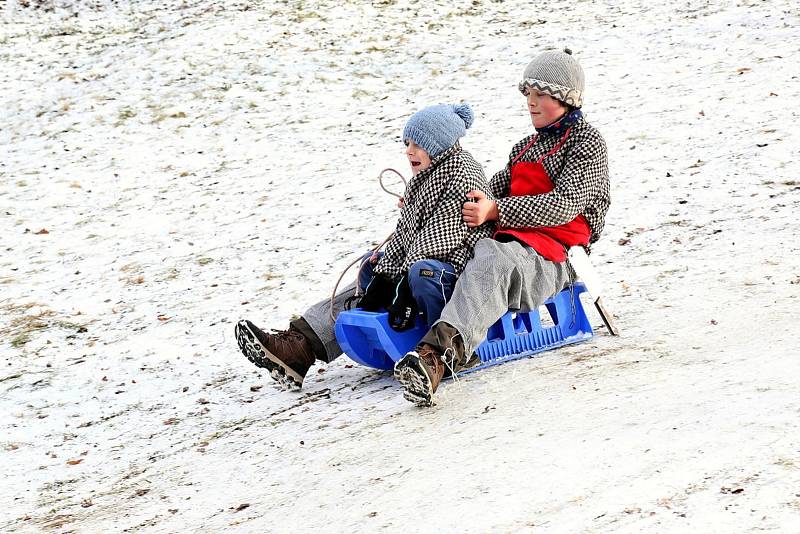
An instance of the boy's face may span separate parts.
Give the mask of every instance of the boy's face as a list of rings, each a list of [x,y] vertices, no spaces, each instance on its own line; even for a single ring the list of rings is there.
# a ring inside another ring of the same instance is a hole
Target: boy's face
[[[430,167],[431,163],[431,159],[427,152],[418,145],[413,140],[406,140],[406,154],[409,160],[410,166],[411,164],[412,175],[415,176],[420,172]]]
[[[536,128],[543,128],[554,122],[567,112],[567,108],[563,103],[547,94],[539,92],[534,89],[528,89],[527,94],[527,104],[533,126]]]

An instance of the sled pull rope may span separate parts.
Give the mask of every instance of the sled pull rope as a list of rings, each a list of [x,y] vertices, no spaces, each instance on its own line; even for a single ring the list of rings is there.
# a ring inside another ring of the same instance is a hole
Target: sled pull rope
[[[330,300],[330,318],[335,322],[336,318],[334,311],[334,307],[335,297],[340,283],[347,271],[354,265],[361,260],[361,255],[349,264],[342,272],[336,282]],[[381,189],[387,193],[402,200],[403,196],[393,192],[386,188],[383,181],[385,172],[393,172],[398,176],[405,186],[407,186],[407,181],[400,172],[392,168],[385,168],[379,174],[378,179]],[[371,251],[373,256],[394,236],[393,232]],[[356,286],[354,296],[358,296],[360,293],[359,279],[363,263],[356,274]]]
[[[398,199],[402,199],[402,196],[391,191],[386,188],[383,182],[383,177],[385,173],[390,171],[395,173],[400,179],[403,182],[404,186],[407,186],[407,182],[401,173],[396,170],[392,168],[387,168],[382,170],[378,177],[379,183],[382,189],[387,193],[398,198]]]

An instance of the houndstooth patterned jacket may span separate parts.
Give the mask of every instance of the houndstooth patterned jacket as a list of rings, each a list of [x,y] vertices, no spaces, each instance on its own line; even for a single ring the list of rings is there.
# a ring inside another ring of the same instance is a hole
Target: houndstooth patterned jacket
[[[473,248],[479,239],[491,236],[494,226],[490,223],[469,229],[462,219],[462,206],[467,199],[466,194],[472,190],[489,191],[483,169],[470,154],[457,144],[433,159],[430,167],[417,174],[409,183],[404,194],[404,203],[393,238],[388,243],[384,254],[374,271],[393,278],[407,271],[412,264],[423,259],[435,259],[452,265],[459,275],[473,254]]]
[[[509,162],[504,169],[493,176],[490,183],[490,191],[497,203],[500,226],[511,228],[561,225],[570,221],[580,214],[584,215],[591,228],[590,244],[598,239],[604,227],[604,220],[610,204],[610,190],[606,143],[596,129],[582,119],[573,125],[567,140],[558,151],[544,159],[542,163],[554,185],[552,192],[538,195],[509,197],[511,174],[510,163],[531,140],[533,136],[526,137],[514,146],[509,157]],[[536,161],[556,146],[563,136],[563,130],[541,135],[537,140],[518,161],[523,162]]]

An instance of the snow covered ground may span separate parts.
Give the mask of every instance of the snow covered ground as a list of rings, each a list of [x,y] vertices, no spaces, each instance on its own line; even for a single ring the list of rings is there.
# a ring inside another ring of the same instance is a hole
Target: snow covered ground
[[[419,532],[800,532],[800,361],[798,357],[800,144],[796,123],[800,107],[800,12],[795,1],[607,2],[525,1],[215,2],[206,0],[61,2],[5,1],[0,8],[0,359],[0,532],[402,531]],[[394,199],[381,191],[375,177],[384,166],[407,171],[398,134],[412,111],[437,102],[470,102],[477,118],[464,144],[492,174],[503,166],[510,147],[531,129],[516,84],[525,64],[544,46],[571,47],[587,71],[586,114],[609,142],[613,201],[605,233],[593,254],[623,336],[611,338],[593,313],[598,335],[585,343],[493,368],[444,385],[434,409],[418,409],[405,402],[391,376],[340,361],[313,369],[302,393],[281,391],[240,355],[231,333],[239,317],[279,329],[316,299],[325,298],[352,255],[383,239],[394,227]]]

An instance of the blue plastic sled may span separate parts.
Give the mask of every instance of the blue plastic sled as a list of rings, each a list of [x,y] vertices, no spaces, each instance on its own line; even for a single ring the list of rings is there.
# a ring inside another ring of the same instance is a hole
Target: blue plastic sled
[[[590,339],[594,334],[579,297],[587,290],[583,283],[577,282],[571,289],[567,288],[544,303],[554,326],[543,327],[539,310],[528,312],[508,312],[489,329],[486,338],[475,351],[480,358],[480,364],[458,374],[462,374],[523,357],[539,352]],[[395,332],[387,323],[387,313],[367,312],[358,309],[340,312],[335,327],[336,338],[344,353],[358,363],[378,369],[387,370],[393,369],[394,363],[415,347],[427,330],[427,326],[418,318],[416,328],[403,332]]]

